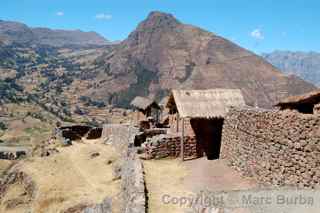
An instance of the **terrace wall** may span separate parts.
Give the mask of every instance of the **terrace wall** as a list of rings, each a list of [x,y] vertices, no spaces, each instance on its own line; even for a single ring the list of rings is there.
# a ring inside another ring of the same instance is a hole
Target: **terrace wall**
[[[262,184],[283,186],[284,185],[313,188],[320,183],[320,114],[303,114],[292,111],[267,111],[255,109],[231,109],[225,120],[223,130],[221,153],[221,157],[227,159],[230,165],[247,176],[253,176],[256,180]]]

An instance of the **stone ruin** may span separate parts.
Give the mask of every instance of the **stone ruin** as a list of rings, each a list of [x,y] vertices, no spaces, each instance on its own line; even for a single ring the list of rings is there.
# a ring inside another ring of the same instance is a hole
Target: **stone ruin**
[[[139,133],[139,129],[131,126],[111,124],[104,125],[103,132],[103,138],[107,138],[112,135],[113,141],[112,146],[120,153],[121,157],[120,173],[121,185],[121,191],[120,195],[122,204],[121,212],[132,213],[138,213],[147,212],[147,200],[143,165],[137,153],[136,147],[134,147],[134,141],[136,137]]]
[[[169,134],[163,135],[164,134],[156,136],[155,136],[151,138],[148,138],[145,144],[143,145],[145,149],[145,158],[148,159],[158,159],[162,158],[171,157],[175,158],[180,157],[181,153],[181,136],[177,135],[167,135]],[[184,159],[194,159],[198,157],[199,157],[196,140],[195,137],[191,136],[185,136],[184,139]]]
[[[304,114],[291,110],[277,111],[279,110],[265,110],[250,108],[245,109],[232,109],[225,120],[223,129],[221,153],[222,157],[227,160],[230,165],[247,176],[253,177],[261,184],[266,185],[291,186],[313,188],[320,184],[320,173],[319,169],[320,163],[320,114]]]
[[[0,159],[12,160],[16,160],[25,157],[30,154],[30,150],[28,148],[24,147],[17,147],[1,146],[0,149]]]
[[[84,137],[88,139],[96,139],[101,138],[103,129],[101,128],[88,126],[82,125],[75,125],[73,126],[68,126],[60,127],[59,130],[60,133],[63,138],[71,140],[71,141],[80,140]]]
[[[102,134],[102,128],[92,128],[88,133],[86,138],[90,140],[92,139],[96,139],[101,138]]]
[[[316,105],[314,107],[314,114],[320,114],[320,103]]]

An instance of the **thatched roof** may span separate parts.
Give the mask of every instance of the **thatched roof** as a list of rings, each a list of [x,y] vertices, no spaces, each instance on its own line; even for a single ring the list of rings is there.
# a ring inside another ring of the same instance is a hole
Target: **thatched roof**
[[[135,97],[133,101],[132,100],[131,105],[137,108],[138,109],[142,110],[146,110],[148,107],[153,106],[156,108],[160,108],[158,104],[154,101],[144,97],[136,96],[138,97]]]
[[[231,106],[236,107],[241,107],[245,106],[245,102],[240,89],[211,89],[209,90],[173,90],[168,102],[167,105],[168,108],[172,109],[176,108],[179,113],[180,117],[189,118],[220,118],[225,116]]]
[[[320,90],[316,90],[302,95],[294,96],[289,97],[279,102],[276,106],[286,106],[302,104],[315,104],[320,103]]]
[[[169,96],[166,96],[163,98],[162,99],[159,103],[160,106],[166,106],[167,103],[169,99]]]

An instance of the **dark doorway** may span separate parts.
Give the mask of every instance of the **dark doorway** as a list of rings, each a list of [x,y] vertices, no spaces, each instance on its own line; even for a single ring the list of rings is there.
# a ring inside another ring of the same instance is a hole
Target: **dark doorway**
[[[299,104],[301,105],[297,105],[296,108],[300,113],[309,114],[313,114],[313,110],[314,106],[313,104]]]
[[[212,160],[219,159],[222,135],[222,131],[224,119],[191,119],[191,125],[196,135],[197,144],[199,151],[203,153],[207,156],[208,160]]]

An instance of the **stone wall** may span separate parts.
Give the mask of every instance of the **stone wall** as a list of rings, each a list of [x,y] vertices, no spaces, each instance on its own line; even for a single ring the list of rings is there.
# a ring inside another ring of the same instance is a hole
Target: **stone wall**
[[[144,170],[143,165],[136,153],[136,151],[133,147],[128,149],[128,153],[124,160],[121,170],[121,187],[123,203],[121,212],[126,213],[141,213],[146,212],[147,202],[146,189],[145,185]]]
[[[146,158],[149,159],[157,159],[169,157],[180,157],[181,147],[181,136],[179,135],[159,135],[151,138],[148,138],[145,144],[144,143],[145,148]],[[195,137],[191,136],[185,136],[184,139],[184,158],[187,159],[197,158],[199,156],[197,148],[197,143]]]
[[[137,134],[139,134],[139,130],[130,125],[122,125],[110,124],[104,126],[102,136],[106,142],[112,144],[115,148],[121,155],[121,190],[122,206],[121,212],[126,213],[141,213],[146,212],[147,201],[146,194],[143,165],[141,161],[137,155],[137,151],[134,147],[134,140]]]
[[[269,185],[307,187],[313,188],[320,183],[320,115],[303,114],[292,111],[267,111],[256,109],[232,109],[229,113],[225,120],[223,130],[221,153],[221,158],[226,158],[233,167],[240,171],[245,175],[254,177],[259,182],[263,184]]]
[[[101,138],[102,134],[103,128],[92,128],[88,133],[87,137],[85,138],[90,140],[93,139],[97,139]]]
[[[316,105],[314,107],[314,114],[320,114],[320,103]]]
[[[135,146],[139,146],[139,147],[145,142],[147,138],[151,138],[157,135],[164,134],[168,133],[166,128],[154,128],[152,129],[145,130],[136,135],[134,143]]]
[[[139,129],[136,128],[128,124],[129,125],[123,124],[107,124],[103,126],[102,137],[105,143],[109,143],[113,145],[122,155],[126,155],[127,151],[129,145],[134,143],[134,139],[137,134],[139,133]]]
[[[30,155],[30,150],[26,147],[15,147],[3,146],[1,147],[0,148],[0,159],[12,160],[16,160],[28,156],[26,155]]]
[[[182,125],[183,123],[181,118],[178,118],[177,114],[173,114],[175,115],[169,115],[169,124],[170,128],[168,132],[172,134],[182,133]],[[190,121],[190,119],[185,118],[184,121],[184,131],[185,135],[194,136],[195,134],[193,129],[192,128]],[[177,121],[178,119],[178,123]]]

